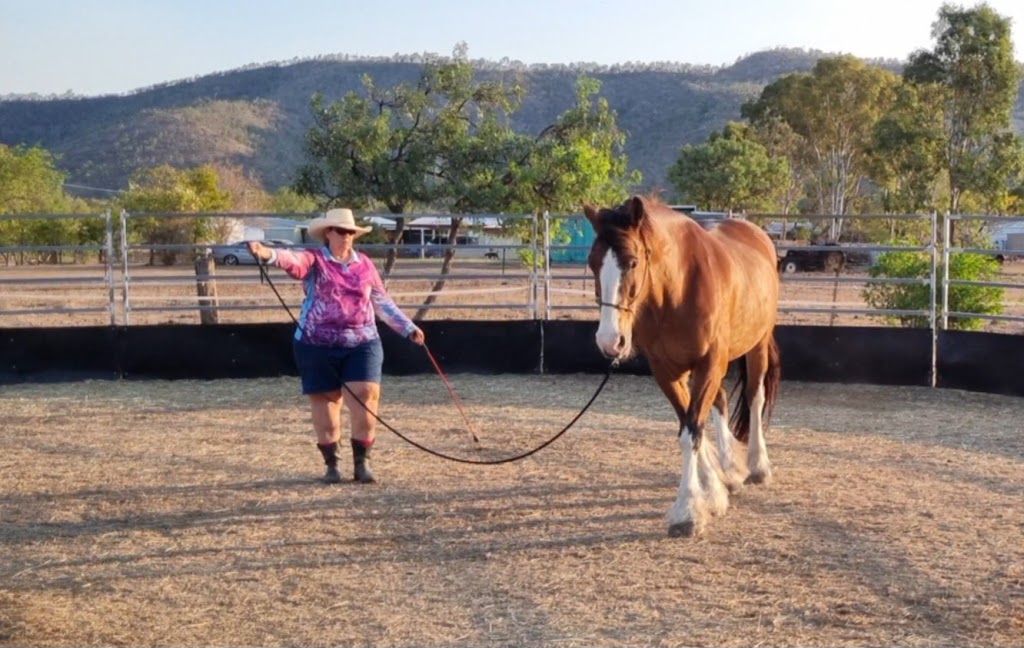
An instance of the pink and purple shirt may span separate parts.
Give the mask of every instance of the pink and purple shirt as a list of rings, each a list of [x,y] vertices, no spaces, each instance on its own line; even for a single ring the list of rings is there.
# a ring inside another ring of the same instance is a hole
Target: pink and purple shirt
[[[379,338],[374,316],[378,317],[393,330],[406,337],[416,329],[415,324],[402,312],[385,290],[378,271],[370,258],[352,251],[350,261],[342,262],[333,256],[327,246],[318,249],[297,251],[280,249],[274,250],[269,263],[280,268],[293,278],[303,280],[305,294],[295,338],[311,345],[351,347]]]

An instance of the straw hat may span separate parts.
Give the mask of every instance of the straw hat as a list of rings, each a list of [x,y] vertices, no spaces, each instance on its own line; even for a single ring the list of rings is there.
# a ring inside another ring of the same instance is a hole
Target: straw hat
[[[322,242],[326,241],[325,233],[327,229],[333,227],[353,232],[358,237],[371,231],[371,226],[362,227],[357,225],[352,210],[347,208],[336,208],[327,211],[325,215],[311,220],[308,227],[309,235]]]

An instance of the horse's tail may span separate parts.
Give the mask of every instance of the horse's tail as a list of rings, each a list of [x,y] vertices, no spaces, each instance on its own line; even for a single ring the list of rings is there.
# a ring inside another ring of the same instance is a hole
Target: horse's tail
[[[764,377],[765,402],[762,414],[762,423],[763,429],[767,429],[770,423],[771,416],[777,399],[781,376],[780,350],[773,333],[768,336],[768,361]],[[737,405],[730,419],[730,427],[735,438],[744,443],[748,442],[750,430],[750,406],[746,396],[749,373],[745,357],[738,364],[738,380],[733,389],[733,396],[738,391],[740,396],[737,400]]]

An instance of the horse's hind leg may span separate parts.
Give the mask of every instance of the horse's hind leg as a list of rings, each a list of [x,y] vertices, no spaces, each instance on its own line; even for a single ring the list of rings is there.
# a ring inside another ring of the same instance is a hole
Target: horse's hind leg
[[[698,475],[700,480],[708,510],[714,515],[719,516],[723,515],[728,511],[729,495],[733,490],[728,476],[721,462],[721,457],[718,444],[710,442],[702,442],[696,453]],[[712,407],[710,417],[713,421],[717,419],[716,408]],[[741,486],[743,479],[739,479],[737,483]]]
[[[766,448],[766,440],[763,419],[766,403],[767,378],[769,371],[769,338],[749,352],[745,357],[747,372],[747,381],[743,396],[749,404],[750,419],[749,426],[748,456],[747,461],[749,474],[746,481],[752,484],[769,484],[772,477],[772,471]]]
[[[747,476],[747,470],[736,460],[736,440],[729,426],[729,399],[724,387],[720,388],[710,415],[710,419],[714,428],[717,443],[718,461],[722,474],[722,478],[729,492],[734,494],[742,490],[744,481]]]

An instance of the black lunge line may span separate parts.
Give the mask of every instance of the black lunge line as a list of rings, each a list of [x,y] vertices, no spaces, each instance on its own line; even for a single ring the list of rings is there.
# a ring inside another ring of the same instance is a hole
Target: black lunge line
[[[595,392],[578,414],[564,427],[552,437],[535,448],[517,455],[505,458],[493,460],[476,460],[457,457],[433,450],[409,438],[394,428],[366,406],[343,380],[341,385],[355,400],[362,407],[373,416],[376,421],[407,443],[427,453],[436,457],[459,463],[478,465],[496,465],[514,462],[530,456],[540,451],[558,439],[574,425],[591,406],[597,398],[610,378],[612,370],[618,363],[612,363]],[[301,326],[281,296],[266,270],[266,266],[259,257],[253,255],[257,262],[262,279],[266,281],[289,316],[301,331]],[[424,342],[424,350],[432,357],[429,350]],[[439,372],[440,367],[433,361]]]

